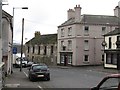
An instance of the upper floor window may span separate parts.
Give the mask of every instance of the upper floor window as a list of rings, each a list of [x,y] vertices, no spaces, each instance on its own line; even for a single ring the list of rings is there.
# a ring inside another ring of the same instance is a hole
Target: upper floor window
[[[84,50],[89,50],[89,41],[88,40],[84,40]]]
[[[68,50],[72,50],[72,41],[70,40],[68,40]]]
[[[111,37],[109,37],[109,48],[110,50],[112,46]]]
[[[117,41],[120,41],[120,36],[117,36]]]
[[[68,30],[68,36],[71,36],[72,34],[72,27],[69,27]]]
[[[61,41],[61,50],[65,50],[66,48],[65,44],[64,46],[64,41]]]
[[[84,35],[89,35],[89,26],[85,26],[84,29]]]
[[[106,31],[106,27],[102,27],[102,35],[104,35]]]
[[[38,54],[40,54],[40,46],[38,46]]]
[[[65,31],[63,27],[61,30],[61,37],[64,37]]]
[[[53,46],[51,46],[51,56],[53,53]]]
[[[28,54],[29,52],[30,47],[28,45]]]
[[[120,36],[117,36],[117,41],[116,42],[117,48],[120,48]]]
[[[35,47],[33,45],[33,55],[35,51]]]
[[[47,46],[44,46],[44,55],[46,55],[47,51]]]

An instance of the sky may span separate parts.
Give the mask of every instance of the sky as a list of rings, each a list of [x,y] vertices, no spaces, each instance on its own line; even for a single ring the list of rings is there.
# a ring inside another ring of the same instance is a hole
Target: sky
[[[6,3],[9,5],[3,5],[2,8],[4,10],[9,13],[9,14],[13,16],[13,7],[15,8],[14,11],[14,33],[13,37],[14,43],[21,43],[22,33],[22,20],[24,17],[24,32],[23,41],[24,43],[28,41],[34,37],[35,30],[36,31],[40,31],[41,35],[46,34],[52,34],[57,33],[58,26],[65,22],[67,19],[67,10],[70,9],[75,9],[73,8],[77,5],[79,5],[82,7],[81,12],[81,14],[85,14],[100,15],[114,15],[114,9],[118,4],[119,0],[2,0],[7,2],[3,2],[3,4]],[[28,9],[21,9],[21,7],[28,7]]]

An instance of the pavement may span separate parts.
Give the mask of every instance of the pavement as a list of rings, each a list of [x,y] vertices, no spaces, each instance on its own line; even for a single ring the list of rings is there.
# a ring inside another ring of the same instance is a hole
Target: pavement
[[[15,67],[13,70],[13,74],[10,75],[5,78],[5,87],[16,87],[14,88],[19,87],[21,87],[20,84],[21,86],[23,82],[21,81],[25,81],[22,79],[26,79],[26,76],[23,71],[20,72],[19,68],[16,69]],[[57,66],[52,67],[50,68],[59,68],[64,69],[77,68],[78,69],[83,68],[87,70],[97,71],[101,72],[110,73],[118,73],[118,70],[114,69],[104,69],[104,67],[102,66],[93,66],[79,67],[73,67],[69,66],[71,67]]]

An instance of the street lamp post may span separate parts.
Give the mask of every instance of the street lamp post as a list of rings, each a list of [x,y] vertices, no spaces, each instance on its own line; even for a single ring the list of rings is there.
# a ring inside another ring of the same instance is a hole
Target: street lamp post
[[[13,33],[14,31],[14,10],[17,9],[28,9],[28,7],[13,7]],[[22,53],[24,52],[21,51],[21,56],[20,67],[20,71],[22,71]],[[23,45],[21,41],[21,50],[22,50]],[[22,39],[23,37],[23,33],[22,34]],[[13,64],[12,67],[13,69]],[[23,32],[23,30],[21,31]],[[12,39],[12,41],[13,41],[13,40]],[[13,45],[12,44],[12,46],[13,46]]]

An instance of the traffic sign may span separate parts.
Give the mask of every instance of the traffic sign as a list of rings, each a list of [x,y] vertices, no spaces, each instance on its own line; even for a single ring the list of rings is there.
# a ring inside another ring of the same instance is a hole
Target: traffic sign
[[[17,54],[17,47],[13,47],[13,54]]]

